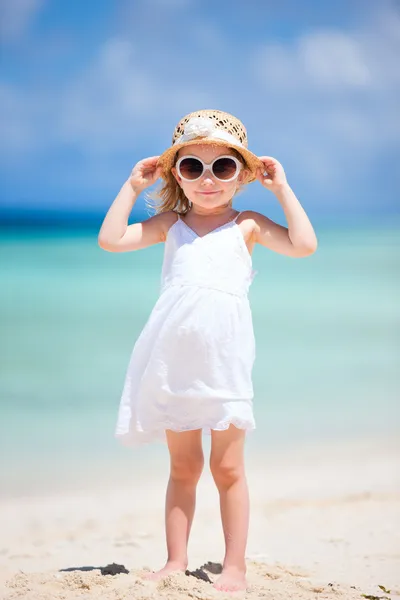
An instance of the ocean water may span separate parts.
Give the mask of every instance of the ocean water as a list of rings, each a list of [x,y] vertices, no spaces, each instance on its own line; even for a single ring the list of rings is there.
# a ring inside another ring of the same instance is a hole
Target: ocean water
[[[5,496],[84,488],[96,482],[131,481],[135,470],[147,470],[167,459],[164,445],[145,446],[138,451],[121,447],[113,436],[120,395],[131,350],[158,297],[163,245],[136,252],[120,254],[103,252],[97,245],[97,232],[32,231],[2,233],[0,245],[0,324],[1,328],[0,417],[0,496]],[[399,432],[399,226],[379,228],[335,229],[318,230],[319,243],[318,253],[305,259],[290,259],[257,246],[252,259],[257,273],[250,291],[257,347],[254,371],[256,430],[248,436],[249,460],[278,447],[295,447],[308,441],[375,435],[391,435]]]

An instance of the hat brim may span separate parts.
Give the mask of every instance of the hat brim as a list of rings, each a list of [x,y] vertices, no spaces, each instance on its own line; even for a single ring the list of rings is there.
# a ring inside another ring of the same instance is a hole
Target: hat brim
[[[241,146],[232,144],[225,141],[212,138],[202,137],[178,144],[173,145],[160,155],[157,165],[162,168],[162,178],[167,179],[172,167],[173,167],[177,152],[183,147],[191,145],[209,145],[229,147],[237,151],[243,158],[250,175],[246,183],[249,183],[255,180],[257,171],[264,168],[262,161],[254,154],[247,149]]]

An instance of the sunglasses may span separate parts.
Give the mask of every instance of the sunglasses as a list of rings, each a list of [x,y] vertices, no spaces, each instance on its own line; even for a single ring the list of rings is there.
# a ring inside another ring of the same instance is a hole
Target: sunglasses
[[[178,159],[176,166],[177,171],[179,175],[183,180],[192,182],[198,180],[203,174],[207,168],[210,169],[214,177],[218,180],[225,182],[233,181],[239,174],[243,166],[241,162],[237,158],[230,155],[226,155],[222,156],[219,156],[210,163],[206,163],[199,158],[194,156],[184,156]]]

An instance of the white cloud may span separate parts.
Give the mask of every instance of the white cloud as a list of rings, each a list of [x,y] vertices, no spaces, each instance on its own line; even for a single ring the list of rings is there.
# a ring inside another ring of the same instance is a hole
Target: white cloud
[[[69,183],[78,182],[80,188],[93,185],[90,180],[95,177],[99,187],[110,182],[128,154],[134,160],[145,147],[155,154],[169,144],[175,121],[186,113],[201,107],[222,108],[243,118],[249,133],[251,149],[261,154],[275,154],[292,171],[312,185],[315,193],[329,189],[332,198],[343,183],[343,177],[370,168],[376,157],[398,143],[400,135],[397,103],[400,81],[397,57],[400,53],[400,18],[397,12],[385,10],[373,15],[352,31],[325,29],[310,31],[291,42],[265,44],[255,55],[250,44],[241,45],[235,37],[219,30],[217,25],[200,18],[190,24],[186,16],[176,20],[171,17],[177,32],[190,25],[191,37],[187,52],[181,53],[179,44],[165,47],[157,28],[150,38],[146,32],[131,39],[131,14],[125,32],[103,42],[87,63],[83,63],[60,84],[54,85],[52,78],[36,83],[0,84],[0,133],[3,162],[17,167],[28,158],[32,164],[54,150],[57,157],[68,153],[79,166],[68,174]],[[165,23],[169,19],[165,10]]]
[[[319,168],[314,172],[322,184],[333,184],[338,181],[338,173],[345,172],[352,164],[357,169],[367,169],[382,150],[399,143],[400,135],[397,100],[400,90],[400,71],[397,66],[400,53],[400,15],[390,4],[383,10],[379,8],[377,14],[369,14],[367,20],[356,29],[349,31],[321,29],[302,35],[291,44],[267,44],[258,51],[255,62],[254,76],[267,95],[266,102],[271,112],[279,110],[286,129],[293,132],[293,138],[301,141],[303,149],[294,159],[306,169],[317,155]]]
[[[131,42],[121,37],[108,40],[101,46],[91,62],[85,66],[62,86],[53,86],[25,89],[20,86],[0,83],[0,126],[1,154],[4,163],[16,166],[30,155],[62,148],[77,151],[81,157],[81,165],[85,164],[86,172],[97,172],[99,182],[109,176],[107,170],[99,167],[119,153],[132,152],[133,158],[146,139],[164,138],[164,147],[169,145],[174,124],[171,120],[171,111],[175,112],[178,118],[195,107],[212,104],[207,93],[193,86],[178,82],[173,78],[161,83],[156,75],[149,70]],[[77,173],[69,175],[77,179],[81,176]]]
[[[364,88],[369,87],[374,83],[370,66],[365,58],[363,45],[359,41],[344,33],[332,31],[325,31],[306,36],[299,41],[296,59],[297,67],[303,71],[306,80],[313,86],[327,90],[338,88]]]
[[[28,94],[22,89],[16,86],[0,82],[0,125],[1,155],[3,162],[10,164],[15,160],[16,164],[29,154],[47,146],[49,142],[48,137],[43,135],[42,124],[50,113],[52,103],[47,96],[35,91]]]
[[[133,133],[130,126],[137,121],[139,115],[145,118],[153,109],[157,98],[157,89],[150,74],[140,66],[131,42],[119,39],[110,39],[102,46],[95,60],[74,79],[68,83],[64,91],[60,107],[59,135],[63,142],[77,143],[93,152],[103,152],[122,142]]]
[[[0,117],[0,138],[6,141],[7,147],[11,153],[18,152],[22,149],[31,146],[33,136],[26,121],[23,117],[25,111],[22,98],[14,87],[6,84],[0,84],[0,104],[1,108]]]
[[[372,18],[359,29],[350,33],[326,29],[314,31],[301,36],[293,44],[267,44],[259,50],[256,59],[256,74],[268,90],[279,92],[281,88],[294,90],[298,92],[319,92],[327,94],[340,94],[358,89],[373,90],[389,89],[400,84],[400,71],[398,67],[398,58],[400,54],[400,14],[393,10],[380,15],[379,19]]]
[[[189,7],[189,6],[193,5],[193,0],[142,0],[142,3],[148,7],[155,8],[165,8],[171,10],[177,10]]]
[[[38,10],[42,7],[44,0],[0,0],[0,38],[6,42],[12,42],[18,40],[26,32]]]
[[[162,118],[168,114],[171,109],[185,111],[187,107],[202,101],[206,102],[207,95],[192,88],[188,90],[185,83],[179,84],[173,79],[166,84],[159,82],[155,74],[148,69],[130,41],[116,38],[107,41],[101,48],[95,60],[67,85],[63,92],[60,107],[59,121],[56,125],[61,141],[78,145],[83,152],[91,155],[108,154],[126,148],[133,148],[141,141],[139,136],[154,134]]]

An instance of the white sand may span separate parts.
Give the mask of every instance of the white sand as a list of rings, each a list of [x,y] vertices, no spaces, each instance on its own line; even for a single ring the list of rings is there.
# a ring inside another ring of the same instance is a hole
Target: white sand
[[[361,598],[361,593],[400,599],[400,452],[395,440],[361,442],[310,447],[294,453],[272,455],[249,461],[248,471],[252,508],[248,552],[248,591],[232,596],[249,599],[287,600],[291,598],[309,600],[340,597],[346,599]],[[184,575],[174,575],[159,584],[142,580],[140,570],[161,568],[165,559],[163,512],[165,486],[168,474],[157,474],[156,466],[151,478],[124,489],[3,500],[0,506],[0,599],[47,600],[85,598],[118,600],[129,599],[141,600],[167,598],[171,600],[221,598],[227,597],[209,584]],[[207,468],[199,486],[197,509],[190,542],[190,569],[194,570],[207,561],[220,562],[223,556],[223,542],[216,491]],[[130,575],[102,576],[99,570],[60,572],[60,569],[104,566],[114,562],[125,565]],[[392,594],[385,594],[377,585],[384,585]]]

